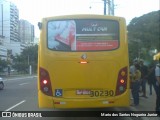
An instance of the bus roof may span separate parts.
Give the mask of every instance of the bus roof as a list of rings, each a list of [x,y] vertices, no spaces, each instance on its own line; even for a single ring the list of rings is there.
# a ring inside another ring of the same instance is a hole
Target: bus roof
[[[61,19],[96,19],[94,18],[98,19],[97,18],[101,19],[105,19],[120,20],[120,19],[123,20],[121,19],[125,20],[125,18],[116,16],[103,15],[93,14],[76,14],[72,15],[64,15],[58,16],[46,17],[42,19],[49,21],[50,20],[56,19],[54,20],[58,19],[56,20]]]

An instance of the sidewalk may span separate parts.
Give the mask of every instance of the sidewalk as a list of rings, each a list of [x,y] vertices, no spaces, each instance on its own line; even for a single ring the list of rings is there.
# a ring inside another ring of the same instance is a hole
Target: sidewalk
[[[135,111],[155,111],[156,99],[156,94],[154,89],[152,85],[152,95],[150,95],[150,92],[148,83],[146,83],[146,94],[148,98],[141,97],[138,98],[140,98],[139,105],[137,106],[131,107],[134,108],[137,110]],[[133,99],[132,98],[131,103],[133,103]],[[142,95],[142,93],[140,93],[140,97]]]
[[[6,75],[0,76],[4,79],[2,80],[8,80],[6,79],[10,80],[9,79],[19,78],[32,77],[36,76],[36,74],[28,75],[30,74],[12,74],[10,75]]]
[[[138,98],[140,98],[139,105],[137,106],[132,106],[129,108],[133,111],[143,111],[141,112],[145,111],[148,111],[153,112],[151,111],[155,112],[156,100],[156,94],[154,89],[152,85],[152,95],[150,95],[150,92],[148,83],[146,83],[146,94],[148,98],[140,97]],[[160,118],[158,117],[142,117],[142,120],[160,120]],[[133,99],[131,99],[131,103],[133,103]],[[142,93],[140,93],[140,95],[141,97]],[[131,96],[132,98],[132,95]]]

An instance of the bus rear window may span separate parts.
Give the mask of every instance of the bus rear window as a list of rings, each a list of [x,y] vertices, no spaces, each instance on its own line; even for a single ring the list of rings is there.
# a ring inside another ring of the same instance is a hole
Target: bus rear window
[[[60,51],[103,51],[117,49],[119,46],[119,24],[117,21],[111,20],[101,20],[97,19],[93,20],[87,19],[81,19],[77,20],[63,20],[49,21],[47,25],[47,42],[48,48],[53,50]]]

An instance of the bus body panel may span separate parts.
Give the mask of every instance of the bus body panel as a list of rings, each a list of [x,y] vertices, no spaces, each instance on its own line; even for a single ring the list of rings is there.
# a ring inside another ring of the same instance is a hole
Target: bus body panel
[[[58,51],[54,51],[47,48],[47,32],[46,28],[47,24],[47,21],[52,20],[53,18],[44,19],[43,23],[43,27],[41,31],[41,40],[39,46],[39,56],[38,69],[43,68],[48,71],[51,83],[52,92],[52,96],[45,95],[40,89],[40,81],[39,83],[40,78],[38,76],[38,87],[39,107],[44,108],[44,107],[49,108],[91,108],[100,107],[125,106],[129,106],[130,102],[129,98],[130,92],[128,62],[128,45],[126,35],[126,31],[125,22],[123,18],[115,17],[107,17],[108,19],[115,20],[119,21],[119,37],[120,39],[119,48],[114,50],[106,51],[93,51],[89,52],[89,51],[80,52]],[[116,96],[116,89],[117,81],[120,70],[125,67],[127,68],[127,87],[124,93]],[[99,16],[81,16],[82,17],[74,16],[69,17],[71,18],[63,17],[58,17],[54,19],[64,19],[62,18],[69,19],[79,19],[83,19],[81,18],[88,19],[96,19],[94,18],[99,17],[98,19],[106,19],[106,17],[101,16],[97,15]],[[87,56],[87,59],[82,59],[83,54]],[[57,95],[59,90],[61,95]],[[87,63],[80,63],[84,61]],[[37,73],[40,73],[39,69]],[[94,94],[90,93],[94,91]]]

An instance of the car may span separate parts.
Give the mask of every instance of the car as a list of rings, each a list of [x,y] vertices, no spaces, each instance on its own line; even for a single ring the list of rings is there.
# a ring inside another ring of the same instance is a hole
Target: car
[[[4,86],[4,83],[2,78],[0,76],[0,90],[3,90]]]

